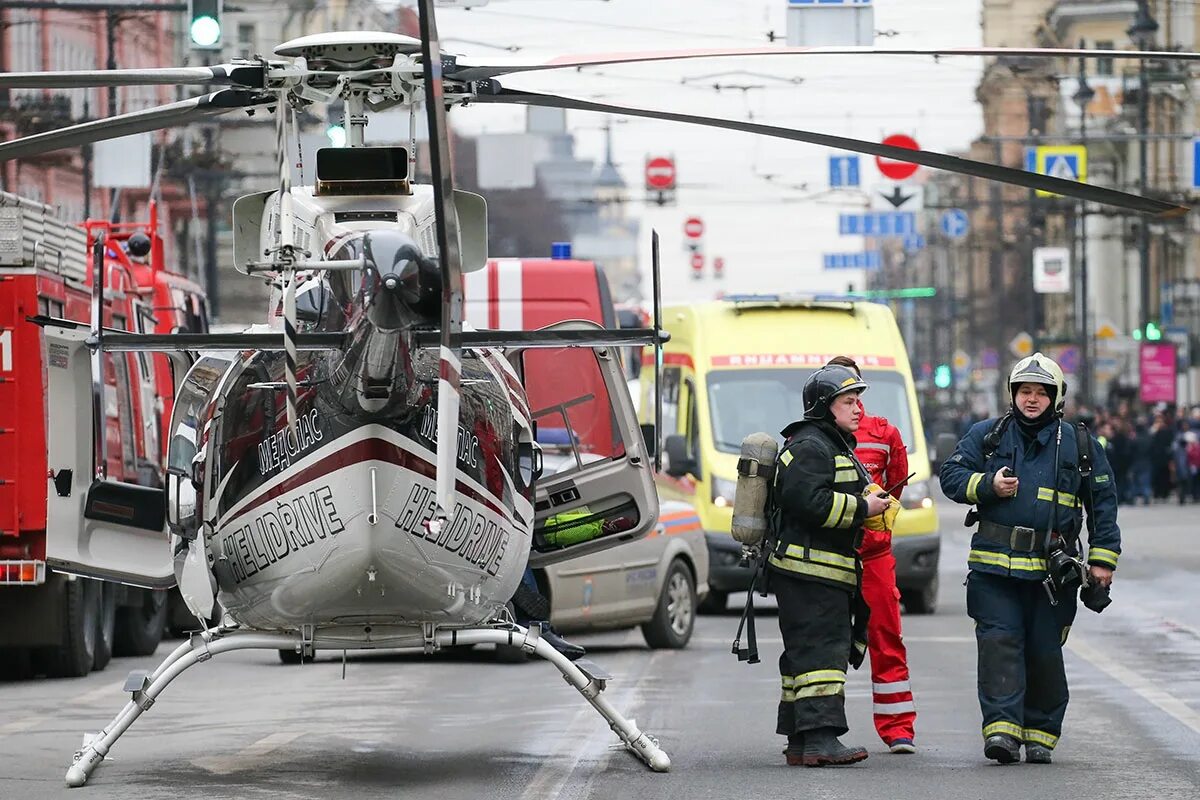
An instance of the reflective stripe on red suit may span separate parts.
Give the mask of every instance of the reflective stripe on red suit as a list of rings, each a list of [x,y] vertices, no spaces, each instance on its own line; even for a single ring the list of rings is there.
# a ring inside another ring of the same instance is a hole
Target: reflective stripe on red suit
[[[866,531],[860,551],[863,558],[862,596],[871,610],[868,625],[868,646],[872,672],[874,723],[881,738],[886,744],[901,738],[914,739],[915,708],[909,679],[906,651],[902,638],[899,599],[895,576],[895,560],[891,551],[891,531]],[[873,481],[883,488],[892,487],[908,475],[907,451],[897,428],[882,417],[868,416],[864,410],[856,436],[856,455],[870,473]],[[899,500],[903,488],[903,483],[891,492]]]

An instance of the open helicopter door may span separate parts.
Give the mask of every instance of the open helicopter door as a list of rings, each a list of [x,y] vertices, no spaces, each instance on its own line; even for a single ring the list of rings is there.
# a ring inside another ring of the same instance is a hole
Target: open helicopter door
[[[536,484],[534,542],[529,566],[539,567],[607,549],[645,536],[658,524],[659,504],[653,480],[653,466],[622,371],[617,346],[603,345],[524,350],[521,355],[523,374],[542,458],[542,473]],[[555,331],[606,331],[592,322],[573,320],[540,329],[535,335]]]
[[[48,358],[47,377],[48,417],[47,446],[48,469],[46,564],[61,571],[151,588],[168,588],[176,583],[165,527],[165,493],[163,489],[108,480],[96,468],[104,443],[95,420],[105,417],[104,400],[97,401],[103,381],[96,368],[104,359],[95,357],[86,342],[93,334],[87,327],[49,324],[43,326]]]

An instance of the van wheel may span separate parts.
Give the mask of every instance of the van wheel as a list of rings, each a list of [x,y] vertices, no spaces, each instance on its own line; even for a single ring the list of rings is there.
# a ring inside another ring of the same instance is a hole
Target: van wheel
[[[641,626],[643,636],[650,647],[656,649],[680,649],[686,647],[694,629],[696,613],[696,596],[693,578],[687,564],[677,559],[672,562],[661,590],[654,618]]]
[[[142,602],[140,606],[119,608],[117,612],[114,646],[115,656],[145,656],[153,654],[161,641],[167,620],[168,609],[168,592],[164,590],[147,590],[141,590]]]
[[[101,582],[101,598],[95,649],[93,657],[93,670],[102,670],[108,665],[112,658],[114,646],[116,613],[116,600],[117,586],[109,582]]]
[[[83,677],[91,671],[94,662],[101,610],[101,583],[94,580],[78,578],[73,580],[64,580],[64,613],[61,620],[62,640],[58,647],[42,649],[40,661],[44,664],[46,673],[51,677]]]
[[[710,590],[704,599],[699,603],[698,610],[704,614],[721,614],[726,611],[728,602],[728,592],[714,590]]]
[[[932,614],[936,612],[939,583],[936,575],[923,586],[915,589],[906,589],[901,591],[901,598],[906,612],[913,614]]]

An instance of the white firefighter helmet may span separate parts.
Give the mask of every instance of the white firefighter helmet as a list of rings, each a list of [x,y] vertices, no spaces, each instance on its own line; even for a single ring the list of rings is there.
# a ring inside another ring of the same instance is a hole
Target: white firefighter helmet
[[[1023,383],[1036,383],[1046,385],[1052,392],[1055,412],[1061,412],[1064,406],[1067,386],[1062,369],[1054,360],[1038,352],[1017,362],[1010,374],[1009,380],[1010,392],[1014,397],[1018,386]]]

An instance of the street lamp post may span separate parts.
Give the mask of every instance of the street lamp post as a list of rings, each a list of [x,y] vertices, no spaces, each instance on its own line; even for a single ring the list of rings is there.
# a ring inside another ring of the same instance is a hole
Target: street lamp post
[[[1087,212],[1086,201],[1079,202],[1079,230],[1080,252],[1079,266],[1080,282],[1080,354],[1081,402],[1090,402],[1092,386],[1092,362],[1091,355],[1092,329],[1089,317],[1089,288],[1087,222]],[[1096,94],[1086,80],[1086,61],[1081,56],[1078,61],[1078,87],[1072,98],[1079,106],[1080,143],[1086,148],[1087,140],[1087,107]],[[1080,49],[1084,48],[1084,42],[1080,41]]]
[[[1144,197],[1148,190],[1148,142],[1149,84],[1146,59],[1139,59],[1138,125],[1139,141],[1139,191]],[[1150,246],[1147,220],[1143,219],[1139,227],[1140,308],[1139,327],[1144,330],[1150,318],[1150,269],[1149,258]],[[1151,50],[1159,25],[1150,13],[1147,0],[1138,0],[1138,6],[1134,22],[1126,31],[1140,50]]]

